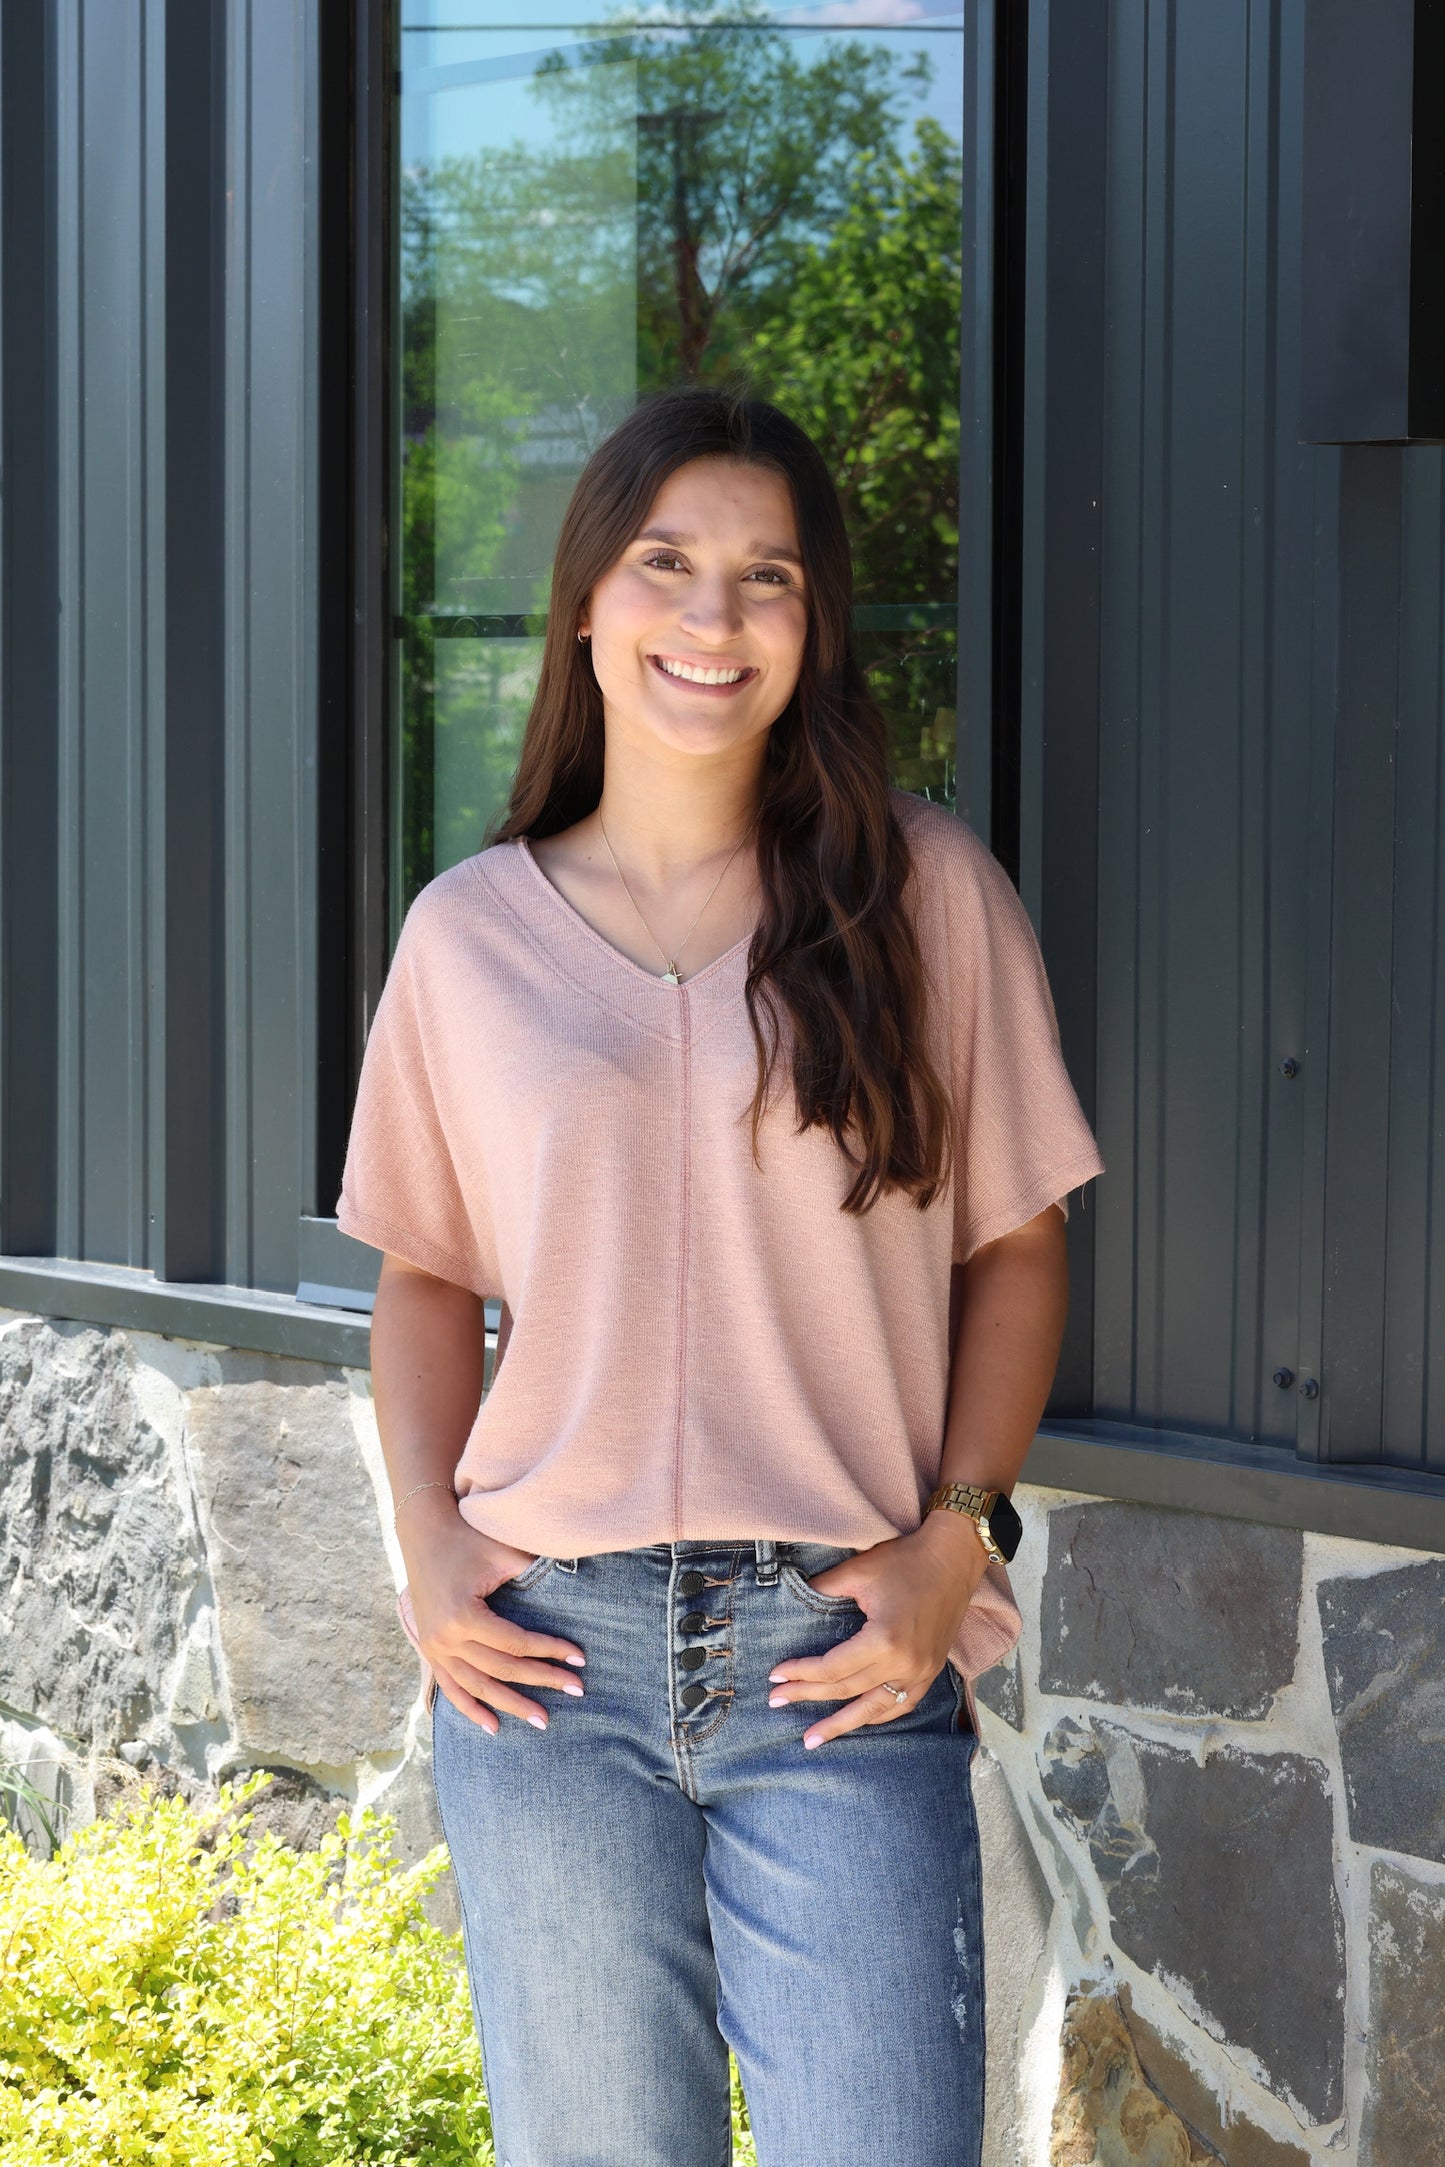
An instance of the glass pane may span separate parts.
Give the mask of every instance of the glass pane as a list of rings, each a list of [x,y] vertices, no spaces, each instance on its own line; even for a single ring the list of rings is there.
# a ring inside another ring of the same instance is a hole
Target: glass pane
[[[401,27],[401,344],[397,919],[426,878],[476,849],[507,795],[540,651],[549,562],[564,505],[589,450],[644,392],[674,383],[743,376],[794,414],[821,442],[843,492],[857,564],[859,647],[890,722],[896,780],[952,803],[956,728],[959,333],[961,308],[962,10],[924,0],[838,0],[785,7],[689,0],[629,18],[613,8],[406,0]]]

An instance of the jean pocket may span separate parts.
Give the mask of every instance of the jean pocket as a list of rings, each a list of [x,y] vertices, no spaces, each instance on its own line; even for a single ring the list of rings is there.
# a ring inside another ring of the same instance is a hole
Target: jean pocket
[[[493,1594],[506,1590],[526,1590],[537,1584],[556,1563],[555,1558],[540,1555],[518,1573],[499,1582]]]
[[[811,1543],[794,1543],[786,1546],[786,1555],[779,1560],[779,1583],[803,1606],[817,1613],[851,1613],[863,1614],[855,1599],[850,1596],[828,1593],[812,1587],[811,1578],[856,1555],[853,1548]]]

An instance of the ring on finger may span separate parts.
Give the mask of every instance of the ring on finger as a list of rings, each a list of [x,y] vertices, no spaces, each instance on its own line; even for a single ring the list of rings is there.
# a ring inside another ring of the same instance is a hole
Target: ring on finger
[[[898,1687],[884,1680],[881,1684],[881,1689],[891,1694],[896,1703],[900,1705],[909,1699],[909,1689]]]

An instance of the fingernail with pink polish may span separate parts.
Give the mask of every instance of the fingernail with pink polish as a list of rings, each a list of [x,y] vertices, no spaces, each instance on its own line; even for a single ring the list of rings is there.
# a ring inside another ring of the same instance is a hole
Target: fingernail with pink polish
[[[583,1696],[584,1688],[579,1682],[569,1680],[562,1682],[561,1689],[566,1693],[575,1697]]]
[[[533,1714],[527,1718],[528,1722],[534,1727],[544,1730],[547,1726],[546,1718],[540,1714]]]

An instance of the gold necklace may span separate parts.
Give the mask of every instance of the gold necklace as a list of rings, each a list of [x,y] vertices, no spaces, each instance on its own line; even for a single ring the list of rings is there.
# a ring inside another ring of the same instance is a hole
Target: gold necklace
[[[756,816],[728,859],[674,955],[670,959],[665,949],[657,939],[635,899],[617,861],[603,824],[599,808],[598,813],[599,827],[620,881],[649,936],[662,954],[667,967],[662,976],[662,981],[678,986],[681,982],[677,974],[676,962],[707,906],[711,901],[731,864],[756,825]]]

